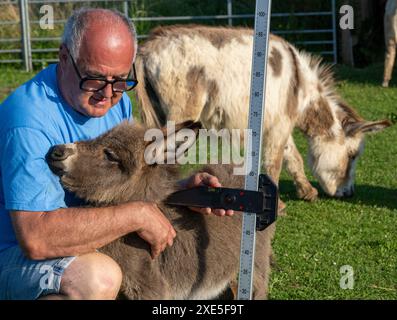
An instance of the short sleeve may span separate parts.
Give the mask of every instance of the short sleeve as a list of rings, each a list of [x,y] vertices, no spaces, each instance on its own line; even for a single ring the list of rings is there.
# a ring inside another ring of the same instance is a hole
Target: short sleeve
[[[125,114],[123,118],[129,120],[130,122],[134,122],[133,121],[132,105],[130,97],[125,93],[123,93],[122,101],[124,106]]]
[[[58,177],[52,173],[47,164],[45,158],[46,154],[51,146],[51,140],[40,130],[22,127],[24,128],[15,128],[8,130],[4,136],[3,152],[1,152],[2,157],[0,160],[5,206],[6,210],[47,211],[54,210],[65,206],[65,193],[61,185]]]

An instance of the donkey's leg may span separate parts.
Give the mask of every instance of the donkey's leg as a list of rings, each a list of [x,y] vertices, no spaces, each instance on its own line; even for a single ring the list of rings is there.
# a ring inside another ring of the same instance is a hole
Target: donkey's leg
[[[392,14],[385,14],[384,19],[384,32],[386,51],[385,55],[384,76],[382,86],[384,87],[388,87],[392,74],[395,59],[396,51],[396,43],[397,23],[397,19],[396,15]]]
[[[176,122],[186,121],[188,120],[197,121],[201,120],[200,116],[206,103],[211,104],[211,99],[217,94],[217,90],[214,89],[214,84],[208,81],[203,67],[201,68],[193,68],[186,76],[186,87],[169,101],[166,103],[170,106],[168,109],[169,113],[167,118]]]
[[[281,172],[283,160],[284,148],[287,142],[288,136],[284,137],[280,136],[280,133],[285,132],[282,128],[278,128],[277,126],[273,126],[271,130],[270,130],[264,134],[265,139],[264,152],[264,165],[266,173],[271,177],[274,183],[278,186],[279,184],[279,177]],[[279,216],[285,214],[285,203],[279,199],[278,212]]]
[[[396,45],[395,41],[391,40],[389,40],[386,47],[385,61],[384,70],[384,74],[382,86],[387,88],[391,79],[395,60],[396,54]]]
[[[284,150],[284,165],[287,171],[292,177],[295,185],[297,189],[297,194],[299,198],[308,201],[312,201],[316,200],[318,195],[318,191],[311,185],[306,176],[304,170],[304,164],[301,156],[297,148],[291,135],[290,135]]]
[[[168,108],[169,114],[167,115],[167,119],[168,121],[172,121],[176,123],[179,123],[190,120],[193,121],[199,121],[200,119],[200,115],[203,107],[198,103],[195,100],[192,104],[186,103],[186,105],[179,105]],[[188,100],[191,101],[191,99]]]
[[[384,21],[384,28],[385,44],[386,48],[385,57],[384,74],[382,86],[387,88],[392,75],[396,52],[396,47],[397,19],[396,15],[385,14]]]

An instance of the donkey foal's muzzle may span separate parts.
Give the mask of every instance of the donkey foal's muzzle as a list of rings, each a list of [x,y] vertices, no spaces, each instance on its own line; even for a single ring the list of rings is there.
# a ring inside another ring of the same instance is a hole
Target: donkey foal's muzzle
[[[65,145],[57,145],[52,147],[51,147],[46,156],[46,160],[50,168],[55,174],[59,175],[63,173],[65,168],[65,164],[64,161],[70,156],[74,154],[74,150],[72,148],[68,147]]]

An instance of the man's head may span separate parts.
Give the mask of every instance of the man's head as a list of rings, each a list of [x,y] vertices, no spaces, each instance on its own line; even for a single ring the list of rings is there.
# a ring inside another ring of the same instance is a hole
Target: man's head
[[[115,11],[100,9],[81,9],[73,13],[66,24],[59,55],[58,76],[58,84],[64,98],[75,110],[87,116],[94,117],[100,117],[106,114],[111,107],[118,103],[123,93],[112,91],[112,83],[107,83],[102,89],[95,91],[85,91],[80,88],[81,78],[97,78],[112,81],[135,77],[131,71],[137,48],[135,28],[123,15]]]

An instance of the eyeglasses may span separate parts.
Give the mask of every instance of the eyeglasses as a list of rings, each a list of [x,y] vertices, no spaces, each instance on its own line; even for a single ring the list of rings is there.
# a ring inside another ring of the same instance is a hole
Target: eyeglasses
[[[92,92],[96,92],[101,90],[105,88],[108,84],[112,84],[112,91],[121,93],[127,91],[129,91],[133,89],[137,86],[138,82],[136,79],[136,72],[134,63],[132,66],[133,78],[121,79],[108,80],[103,78],[95,77],[82,77],[73,58],[68,49],[67,50],[70,57],[75,70],[77,74],[80,79],[80,83],[79,85],[80,89],[85,91]],[[132,72],[130,70],[129,74]]]

